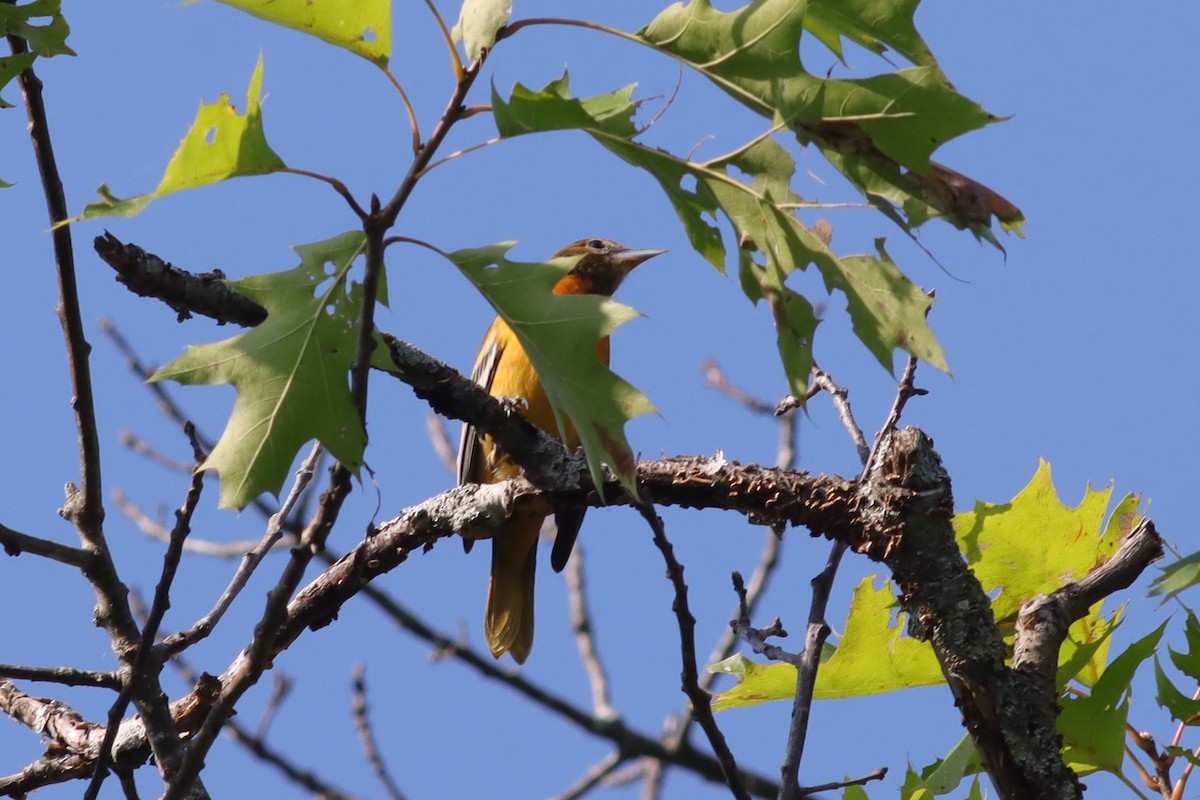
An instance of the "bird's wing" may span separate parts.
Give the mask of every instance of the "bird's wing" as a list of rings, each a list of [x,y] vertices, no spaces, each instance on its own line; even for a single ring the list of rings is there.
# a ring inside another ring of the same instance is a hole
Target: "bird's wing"
[[[482,457],[482,449],[478,431],[472,424],[463,423],[457,459],[457,479],[459,484],[479,482],[481,477]],[[490,391],[504,347],[493,324],[486,335],[470,379],[485,390]]]

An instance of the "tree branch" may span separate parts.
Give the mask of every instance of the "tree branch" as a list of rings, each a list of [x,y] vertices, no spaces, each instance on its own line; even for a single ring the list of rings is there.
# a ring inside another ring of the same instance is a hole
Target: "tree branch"
[[[176,311],[180,322],[190,318],[195,313],[214,319],[220,324],[232,323],[244,326],[254,326],[266,320],[267,310],[227,284],[224,273],[219,270],[196,274],[180,269],[135,245],[123,243],[107,231],[94,239],[93,246],[100,258],[117,272],[117,281],[139,296],[159,299]]]
[[[86,550],[93,556],[84,571],[98,598],[94,619],[108,632],[112,649],[128,667],[139,643],[138,632],[127,603],[127,591],[119,577],[103,532],[104,515],[100,453],[90,361],[90,346],[84,334],[70,228],[65,223],[68,217],[67,205],[52,145],[40,80],[30,67],[17,76],[27,109],[29,132],[50,218],[59,292],[58,314],[63,329],[70,372],[80,458],[79,486],[67,483],[66,500],[60,514],[74,526]],[[161,775],[166,779],[178,764],[182,747],[175,732],[164,695],[156,676],[137,685],[132,698],[146,723]],[[26,41],[12,34],[7,39],[14,54],[28,52]],[[197,782],[193,797],[208,797],[201,783]]]
[[[734,796],[740,800],[749,800],[749,795],[741,780],[736,762],[713,716],[709,694],[700,688],[695,647],[695,621],[688,604],[688,588],[684,578],[684,568],[675,556],[661,519],[649,503],[636,503],[636,507],[652,529],[655,544],[661,553],[667,568],[667,576],[674,590],[672,609],[677,619],[681,649],[681,688],[691,701],[693,717],[706,735],[721,766],[726,782]]]

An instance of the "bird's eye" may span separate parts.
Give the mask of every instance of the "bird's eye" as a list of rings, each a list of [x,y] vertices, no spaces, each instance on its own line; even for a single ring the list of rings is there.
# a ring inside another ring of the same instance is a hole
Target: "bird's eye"
[[[587,241],[586,245],[589,249],[602,251],[606,249],[606,243],[600,239],[592,239]]]

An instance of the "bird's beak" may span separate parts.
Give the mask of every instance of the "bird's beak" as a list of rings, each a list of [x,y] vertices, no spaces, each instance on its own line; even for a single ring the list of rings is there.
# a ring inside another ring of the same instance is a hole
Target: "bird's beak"
[[[628,272],[640,264],[649,259],[668,252],[664,249],[627,249],[610,255],[610,257],[623,267]]]

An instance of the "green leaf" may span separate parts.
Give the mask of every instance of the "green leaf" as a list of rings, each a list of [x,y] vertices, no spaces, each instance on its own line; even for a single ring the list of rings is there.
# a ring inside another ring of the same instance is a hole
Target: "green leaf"
[[[795,210],[803,200],[788,188],[796,167],[791,157],[770,137],[761,137],[725,156],[705,162],[694,162],[632,140],[637,131],[632,119],[637,110],[630,86],[606,95],[584,99],[571,98],[566,74],[536,92],[517,83],[507,101],[493,89],[493,108],[498,131],[503,138],[539,131],[577,128],[584,131],[623,160],[650,173],[657,180],[678,214],[694,248],[718,269],[724,269],[727,253],[714,217],[718,209],[730,220],[738,237],[738,259],[742,287],[754,302],[765,298],[773,313],[781,359],[794,394],[804,394],[812,361],[813,339],[818,321],[810,301],[786,285],[792,272],[814,263],[823,274],[827,290],[845,292],[856,329],[872,352],[890,368],[892,348],[899,346],[945,370],[945,360],[924,318],[930,300],[899,274],[892,262],[869,256],[840,259],[832,253],[823,237],[797,220]],[[877,292],[883,288],[899,291],[881,305]]]
[[[1022,604],[1035,595],[1053,591],[1069,582],[1079,580],[1114,554],[1119,542],[1110,531],[1102,527],[1112,491],[1111,487],[1098,491],[1088,487],[1080,504],[1074,508],[1066,507],[1059,499],[1053,486],[1049,464],[1040,459],[1038,468],[1030,483],[1007,504],[994,504],[977,501],[973,510],[956,515],[953,522],[958,540],[973,571],[989,595],[999,592],[992,605],[997,621],[1014,617]],[[1137,499],[1129,497],[1117,507],[1124,510]]]
[[[1090,695],[1080,696],[1069,694],[1060,698],[1061,709],[1056,726],[1064,739],[1064,760],[1074,770],[1083,774],[1097,770],[1118,771],[1123,758],[1125,725],[1128,713],[1130,684],[1140,664],[1153,655],[1165,629],[1165,624],[1132,644],[1108,665],[1094,685]]]
[[[844,631],[833,654],[818,673],[814,696],[818,698],[840,698],[882,693],[910,687],[936,685],[944,682],[943,673],[930,645],[906,635],[907,615],[896,610],[896,622],[889,622],[897,605],[891,583],[885,580],[879,589],[873,588],[874,576],[866,577],[855,589]]]
[[[895,624],[889,624],[896,603],[890,583],[886,581],[878,591],[873,586],[874,577],[867,577],[855,589],[843,635],[818,672],[814,693],[815,699],[835,699],[883,693],[909,687],[935,685],[944,681],[942,672],[930,644],[905,636],[906,615],[899,612]],[[792,700],[796,690],[796,668],[788,663],[759,664],[739,655],[708,666],[709,671],[734,675],[738,680],[736,685],[714,697],[713,710],[744,707],[774,700]]]
[[[1124,605],[1110,616],[1105,617],[1095,613],[1090,614],[1072,624],[1060,650],[1057,677],[1058,686],[1063,687],[1073,679],[1085,686],[1092,687],[1103,671],[1111,641],[1111,635],[1123,619]]]
[[[391,26],[392,12],[390,0],[262,0],[218,0],[263,20],[308,34],[360,56],[381,67],[387,66],[391,53]]]
[[[1200,699],[1180,691],[1169,678],[1156,658],[1155,664],[1157,695],[1156,700],[1160,706],[1168,709],[1172,718],[1188,725],[1195,725],[1200,724]]]
[[[942,143],[998,119],[953,89],[911,26],[911,8],[896,9],[889,19],[874,17],[882,4],[831,2],[817,5],[811,24],[820,40],[840,54],[839,34],[866,44],[877,31],[921,66],[857,80],[822,78],[806,72],[799,57],[801,36],[812,4],[783,0],[756,0],[733,12],[719,12],[706,0],[672,4],[638,34],[645,42],[689,64],[736,100],[775,124],[790,129],[802,144],[814,143],[871,202],[890,204],[893,218],[908,230],[936,214],[991,241],[990,224],[993,214],[1009,229],[1023,221],[1019,209],[988,188],[931,162],[929,157]]]
[[[903,349],[945,372],[950,372],[943,351],[925,321],[933,299],[902,274],[886,252],[883,239],[876,239],[875,244],[879,257],[853,256],[841,259],[844,270],[839,274],[825,276],[830,292],[838,288],[846,294],[855,332],[887,370],[893,369],[892,354],[895,349]],[[834,283],[844,278],[843,284]]]
[[[362,422],[350,395],[347,374],[355,353],[357,320],[361,309],[361,287],[346,278],[352,263],[365,247],[365,234],[355,230],[322,242],[295,247],[302,263],[291,270],[248,277],[230,285],[268,310],[268,320],[253,329],[220,342],[188,347],[186,353],[156,372],[151,381],[170,379],[183,384],[232,384],[238,395],[223,435],[202,466],[221,474],[221,507],[242,508],[265,491],[277,494],[301,445],[313,439],[319,440],[347,469],[358,472],[366,440]]]
[[[1200,767],[1200,758],[1188,748],[1172,745],[1164,745],[1162,748],[1163,753],[1177,758],[1184,759],[1195,767]]]
[[[1193,611],[1188,608],[1185,626],[1185,637],[1188,648],[1186,652],[1178,652],[1171,648],[1168,649],[1171,660],[1178,670],[1194,680],[1200,681],[1200,622]]]
[[[463,0],[458,20],[450,33],[455,41],[462,41],[468,57],[472,60],[477,60],[495,44],[497,34],[507,23],[512,13],[512,0]]]
[[[760,664],[739,653],[726,659],[707,665],[709,673],[729,674],[737,680],[734,686],[713,696],[711,704],[713,712],[725,711],[729,709],[746,707],[777,700],[790,700],[794,698],[797,682],[797,672],[793,665],[785,663]]]
[[[10,56],[0,57],[0,90],[6,86],[22,72],[34,63],[37,57],[34,53],[30,52]],[[14,105],[0,97],[0,108],[10,108]]]
[[[133,216],[152,201],[177,191],[205,186],[234,177],[271,173],[285,168],[285,164],[267,143],[263,129],[260,106],[263,60],[260,54],[248,88],[246,115],[239,115],[227,95],[222,94],[216,103],[201,105],[194,122],[170,161],[158,186],[153,193],[122,199],[113,195],[105,184],[97,189],[103,200],[87,205],[78,219],[90,219],[107,216]]]
[[[61,13],[61,0],[36,0],[25,4],[0,4],[0,36],[15,36],[25,40],[32,55],[39,57],[50,57],[58,55],[77,55],[65,42],[70,32],[69,25]],[[37,23],[43,20],[48,20],[41,24]]]
[[[515,243],[509,242],[485,247],[455,251],[447,255],[484,296],[516,334],[533,365],[555,411],[560,435],[564,439],[568,419],[579,435],[594,483],[599,487],[603,481],[602,463],[606,463],[630,491],[636,493],[634,478],[635,461],[624,432],[625,422],[655,409],[642,393],[614,373],[595,356],[598,341],[639,313],[607,297],[595,295],[553,295],[552,288],[578,259],[556,259],[550,262],[521,263],[508,260],[505,254]]]
[[[933,56],[915,28],[913,15],[920,0],[808,0],[803,22],[805,30],[815,36],[845,63],[840,40],[844,37],[873,52],[882,54],[890,47],[914,64],[922,66],[937,66]]]
[[[1200,550],[1182,558],[1171,564],[1161,568],[1161,574],[1152,581],[1150,595],[1161,595],[1166,600],[1195,585],[1200,583]]]
[[[983,770],[980,761],[969,734],[964,734],[947,755],[922,769],[919,774],[910,767],[907,771],[900,795],[905,800],[921,800],[947,794],[957,788],[965,776],[977,774]],[[977,778],[971,792],[977,792]]]

